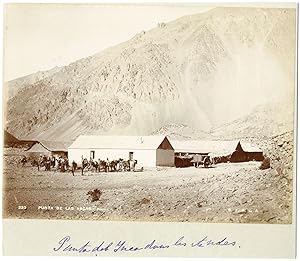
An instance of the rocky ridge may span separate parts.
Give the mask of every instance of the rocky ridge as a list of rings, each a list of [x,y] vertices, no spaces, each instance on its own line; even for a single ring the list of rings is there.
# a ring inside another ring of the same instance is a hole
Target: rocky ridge
[[[232,8],[216,8],[205,13],[184,17],[149,31],[140,33],[130,40],[91,56],[39,76],[7,83],[9,89],[13,90],[7,103],[6,114],[6,129],[18,138],[52,140],[74,140],[79,134],[150,134],[168,124],[185,125],[202,132],[210,132],[211,127],[222,125],[249,114],[257,107],[268,102],[277,103],[279,98],[289,103],[293,93],[293,83],[289,81],[294,72],[294,64],[290,62],[295,49],[293,33],[285,34],[294,30],[295,13],[294,9]],[[275,107],[275,113],[269,114],[270,120],[276,123],[280,109]],[[259,130],[263,131],[267,123],[263,121]]]

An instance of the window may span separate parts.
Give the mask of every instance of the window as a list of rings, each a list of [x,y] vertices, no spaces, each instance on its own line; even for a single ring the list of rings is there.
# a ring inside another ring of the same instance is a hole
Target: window
[[[133,160],[133,152],[129,152],[129,160]]]
[[[91,159],[95,159],[95,151],[90,151],[90,157]]]

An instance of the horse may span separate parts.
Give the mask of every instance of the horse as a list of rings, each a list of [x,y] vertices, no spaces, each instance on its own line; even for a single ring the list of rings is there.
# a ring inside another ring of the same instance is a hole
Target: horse
[[[92,161],[94,160],[90,161],[89,166],[90,171],[93,167],[95,170],[96,171],[97,171],[99,167],[99,163],[96,161]]]
[[[122,162],[122,171],[130,171],[130,161],[128,160],[124,160],[120,161]]]
[[[108,166],[106,161],[102,160],[100,160],[98,164],[99,173],[100,172],[102,168],[106,173],[108,171],[108,167],[110,166]]]
[[[38,169],[39,172],[40,168],[45,167],[45,170],[46,170],[45,164],[46,165],[47,158],[45,157],[47,156],[40,156],[38,160],[33,160],[32,165],[35,165],[35,163]]]
[[[87,159],[86,158],[82,160],[82,168],[81,166],[82,176],[83,174],[84,169],[89,167],[89,163]]]
[[[45,171],[50,171],[51,169],[51,162],[50,158],[48,158],[44,161]]]
[[[117,170],[117,166],[119,162],[118,160],[112,160],[109,164],[110,170],[112,171],[116,171]]]
[[[20,162],[21,162],[23,168],[25,165],[28,161],[26,157],[27,156],[23,156]]]
[[[211,162],[210,157],[206,156],[208,157],[205,157],[203,162],[204,166],[204,168],[208,168],[212,163]]]
[[[65,162],[66,170],[70,170],[71,171],[73,176],[74,176],[76,170],[81,170],[81,174],[83,177],[84,173],[84,170],[88,170],[92,167],[89,161],[85,158],[83,159],[82,157],[81,164],[76,163],[75,160],[72,161],[71,166],[69,164],[67,159]],[[96,167],[94,166],[98,164],[94,164],[93,167]],[[61,163],[59,163],[60,165],[61,167]]]
[[[35,159],[34,158],[31,162],[31,166],[33,166],[34,168],[34,166],[38,167],[39,164],[37,160]]]
[[[57,166],[57,170],[59,170],[61,172],[65,172],[67,169],[67,164],[66,160],[61,157],[59,157]]]
[[[73,159],[72,164],[72,168],[71,169],[73,177],[74,175],[74,174],[77,168],[77,164]]]

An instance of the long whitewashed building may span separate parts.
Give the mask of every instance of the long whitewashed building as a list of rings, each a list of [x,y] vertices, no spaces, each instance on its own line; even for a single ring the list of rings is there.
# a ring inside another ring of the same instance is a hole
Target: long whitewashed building
[[[74,141],[68,149],[68,154],[69,162],[75,161],[76,162],[81,162],[82,158],[101,160],[115,160],[122,159],[127,160],[132,159],[137,160],[138,164],[145,167],[168,166],[174,166],[175,157],[173,148],[167,137],[163,136],[114,136],[92,135],[81,135]]]

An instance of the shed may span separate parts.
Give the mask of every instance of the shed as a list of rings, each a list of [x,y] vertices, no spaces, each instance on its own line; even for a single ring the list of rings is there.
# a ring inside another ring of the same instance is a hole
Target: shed
[[[171,142],[174,148],[176,157],[186,156],[190,155],[192,157],[202,158],[207,155],[209,155],[217,160],[215,162],[228,162],[226,161],[237,162],[250,161],[255,160],[259,161],[263,160],[263,154],[262,150],[255,145],[237,140],[231,140],[227,141],[221,140],[190,140],[184,141],[180,140],[172,140]]]
[[[247,161],[263,161],[264,157],[263,155],[263,151],[258,147],[253,144],[244,142],[240,142],[242,148],[246,155]]]
[[[177,155],[182,155],[187,154],[194,155],[198,154],[199,155],[208,155],[209,153],[213,153],[216,155],[227,155],[232,153],[235,149],[237,147],[238,141],[233,141],[211,140],[185,140],[187,141],[179,140],[171,140],[171,142],[174,148],[176,156]]]
[[[34,140],[22,140],[17,138],[13,135],[7,131],[5,129],[4,132],[4,147],[6,148],[10,147],[17,148],[24,148],[25,150],[33,146],[33,145],[38,142]]]
[[[174,150],[167,137],[163,136],[115,136],[93,135],[81,135],[74,141],[68,149],[68,153],[69,161],[81,162],[82,158],[92,159],[111,160],[116,160],[121,158],[125,160],[132,159],[137,160],[138,164],[145,167],[166,166],[174,166]]]
[[[38,141],[29,148],[26,150],[26,154],[30,157],[39,157],[40,155],[51,156],[58,156],[67,157],[68,155],[68,147],[70,143],[63,142],[43,141]]]

